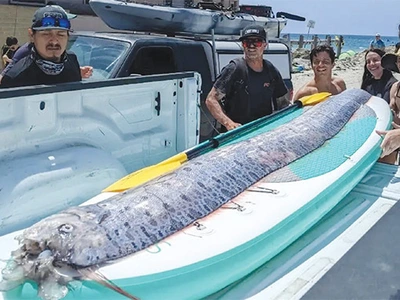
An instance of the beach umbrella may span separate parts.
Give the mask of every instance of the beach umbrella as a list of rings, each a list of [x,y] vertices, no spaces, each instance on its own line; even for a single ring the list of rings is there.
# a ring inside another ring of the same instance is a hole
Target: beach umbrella
[[[351,57],[355,56],[356,52],[352,50],[349,50],[345,52],[351,56]]]
[[[339,58],[337,59],[342,60],[349,58],[350,58],[353,56],[349,54],[350,53],[345,52],[341,54],[340,54]]]

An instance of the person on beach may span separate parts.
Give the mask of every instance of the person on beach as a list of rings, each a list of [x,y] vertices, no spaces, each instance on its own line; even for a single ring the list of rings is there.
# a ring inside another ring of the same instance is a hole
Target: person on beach
[[[389,105],[391,102],[390,95],[392,86],[396,83],[397,79],[393,76],[391,70],[384,68],[383,59],[384,55],[385,57],[385,52],[379,49],[371,49],[366,52],[365,59],[364,72],[361,87],[372,95],[377,96],[384,99]],[[392,148],[385,146],[385,150],[382,155],[379,161],[384,163],[395,164],[397,160],[397,153],[396,149],[392,149],[394,150],[390,152],[387,150]],[[392,107],[392,111],[394,115],[394,121],[397,122],[396,115]]]
[[[284,108],[283,101],[277,100],[287,94],[287,89],[281,75],[274,65],[267,60],[263,59],[263,54],[267,45],[266,32],[262,26],[250,25],[243,30],[243,34],[240,38],[244,49],[244,58],[238,58],[231,61],[228,65],[224,67],[214,84],[206,99],[206,104],[210,112],[217,121],[223,126],[221,130],[223,132],[233,129],[241,125],[270,114],[279,109]],[[288,105],[289,101],[285,104]]]
[[[400,82],[398,81],[391,86],[390,93],[390,106],[394,114],[394,122],[400,125]],[[382,67],[393,72],[400,73],[400,48],[395,54],[389,53],[385,54],[382,58]]]
[[[396,150],[400,148],[400,126],[393,122],[392,125],[393,125],[393,129],[384,131],[381,131],[377,130],[376,133],[383,137],[383,141],[382,141],[380,146],[382,150],[381,157],[382,158],[388,157],[394,153],[398,154]]]
[[[28,42],[23,45],[19,47],[17,51],[14,54],[12,60],[1,73],[0,76],[0,85],[4,75],[15,65],[18,61],[27,56],[31,53],[33,46],[33,42]],[[90,66],[82,66],[84,67],[80,67],[81,71],[81,77],[83,78],[87,78],[91,77],[93,72],[93,68]],[[60,10],[64,11],[65,15],[66,15],[68,20],[69,20],[73,19],[77,17],[75,14],[71,14],[65,11],[62,7],[55,4],[49,1],[47,6],[55,7]]]
[[[316,47],[311,51],[310,56],[310,60],[313,72],[314,72],[314,79],[309,82],[295,93],[294,99],[297,100],[305,96],[306,96],[322,92],[329,92],[334,95],[338,94],[346,89],[346,85],[343,79],[338,77],[333,77],[332,74],[333,66],[334,68],[335,54],[333,48],[327,45],[321,45]]]
[[[48,5],[37,10],[34,15],[32,27],[28,29],[29,36],[33,45],[29,54],[20,60],[10,69],[4,75],[0,87],[9,87],[28,86],[42,84],[57,84],[61,83],[81,81],[81,70],[76,55],[70,51],[66,51],[71,25],[65,10],[58,6]]]
[[[382,42],[381,37],[379,33],[378,32],[375,36],[375,39],[371,41],[369,49],[380,49],[384,51],[385,49],[385,45],[383,41]]]
[[[397,43],[396,42],[395,49],[395,53],[397,53],[400,49],[400,41]],[[398,36],[400,40],[400,25],[400,23],[398,26]]]
[[[390,70],[383,68],[382,63],[382,58],[386,53],[380,49],[371,49],[366,52],[365,57],[364,73],[363,74],[361,88],[362,89],[370,93],[371,95],[380,97],[384,99],[390,104],[390,91],[393,85],[397,80],[392,74]]]
[[[376,132],[384,138],[381,144],[382,151],[381,159],[386,159],[386,157],[392,157],[392,163],[396,162],[397,157],[400,146],[400,91],[400,82],[398,81],[392,84],[390,92],[390,107],[392,111],[394,116],[393,118],[394,122],[392,124],[394,129],[386,131],[378,131]],[[384,55],[381,63],[384,68],[393,72],[400,73],[400,50],[399,48],[395,54],[389,53]]]
[[[6,43],[2,48],[2,58],[3,68],[5,68],[12,60],[14,54],[18,49],[19,47],[17,38],[12,36],[10,36],[6,38]]]

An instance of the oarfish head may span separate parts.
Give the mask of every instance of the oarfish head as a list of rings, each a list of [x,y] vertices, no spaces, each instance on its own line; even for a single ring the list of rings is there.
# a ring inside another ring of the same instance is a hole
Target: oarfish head
[[[46,250],[50,250],[54,259],[55,263],[59,262],[67,264],[71,266],[84,267],[92,265],[100,262],[106,254],[103,247],[107,241],[106,235],[103,229],[99,226],[95,216],[89,213],[84,214],[80,211],[74,211],[74,209],[70,209],[61,213],[50,216],[37,223],[25,230],[23,234],[20,238],[20,242],[27,253],[31,255],[37,255]]]

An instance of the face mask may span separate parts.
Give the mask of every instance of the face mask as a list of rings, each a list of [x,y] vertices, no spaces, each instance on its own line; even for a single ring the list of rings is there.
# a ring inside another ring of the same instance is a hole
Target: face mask
[[[34,48],[32,48],[32,53],[33,59],[36,64],[45,74],[50,75],[58,75],[63,71],[67,57],[66,53],[64,53],[62,57],[60,62],[54,62],[46,60],[45,60],[39,56],[36,52]]]

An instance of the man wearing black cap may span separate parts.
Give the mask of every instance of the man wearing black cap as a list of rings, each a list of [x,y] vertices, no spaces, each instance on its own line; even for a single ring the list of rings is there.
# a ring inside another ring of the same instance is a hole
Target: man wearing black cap
[[[33,42],[28,42],[26,43],[20,47],[18,49],[14,54],[12,60],[2,71],[0,75],[0,82],[1,84],[2,77],[21,59],[29,55],[33,46]],[[81,74],[82,78],[88,78],[92,75],[93,69],[92,67],[88,66],[81,66]],[[66,12],[65,13],[67,16],[68,20],[70,20],[76,18],[77,16],[73,14]],[[55,4],[50,4],[50,0],[47,5],[50,5],[55,6]],[[60,6],[56,6],[59,8],[63,10],[64,9]]]
[[[69,35],[69,31],[71,26],[66,13],[61,7],[49,5],[38,9],[34,14],[32,27],[27,29],[33,46],[28,55],[20,60],[9,70],[4,75],[0,87],[13,87],[43,84],[54,84],[79,81],[82,79],[80,67],[75,54],[66,51]]]
[[[206,104],[211,113],[218,122],[223,126],[222,131],[233,129],[241,125],[270,114],[279,109],[277,99],[283,96],[287,93],[287,89],[279,71],[268,61],[263,59],[263,54],[267,44],[266,33],[263,27],[254,25],[250,25],[244,29],[240,39],[244,49],[244,58],[238,58],[231,61],[221,72],[206,99]]]

